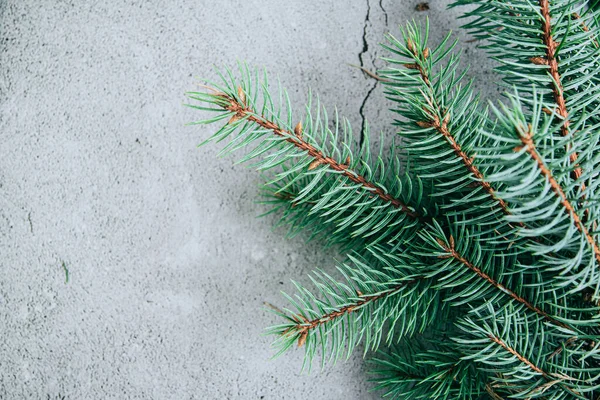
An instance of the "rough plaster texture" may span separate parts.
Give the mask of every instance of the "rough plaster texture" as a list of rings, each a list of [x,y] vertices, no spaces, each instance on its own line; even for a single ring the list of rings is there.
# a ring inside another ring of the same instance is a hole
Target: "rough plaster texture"
[[[306,282],[306,273],[317,267],[332,267],[331,253],[301,239],[284,240],[285,229],[271,229],[276,217],[254,218],[267,208],[254,202],[260,177],[255,172],[214,156],[220,146],[195,147],[217,127],[187,127],[183,124],[201,118],[197,111],[182,107],[184,91],[196,89],[196,76],[213,78],[212,65],[233,65],[237,59],[268,68],[272,77],[279,76],[297,106],[302,106],[309,86],[319,93],[324,104],[337,107],[357,127],[366,116],[374,130],[391,134],[389,103],[383,99],[380,84],[347,65],[361,63],[369,69],[382,66],[379,46],[383,33],[410,19],[431,18],[433,43],[458,26],[458,10],[446,11],[447,1],[431,0],[429,12],[415,12],[416,0],[344,1],[339,2],[256,0],[238,1],[116,1],[3,0],[0,7],[0,399],[85,399],[100,398],[165,399],[377,399],[371,392],[361,355],[321,372],[300,375],[302,351],[294,351],[274,361],[263,329],[277,320],[263,308],[263,301],[281,304],[280,290],[291,290],[290,277]],[[490,66],[472,42],[463,44],[479,88],[492,95]],[[70,273],[67,284],[64,264]]]

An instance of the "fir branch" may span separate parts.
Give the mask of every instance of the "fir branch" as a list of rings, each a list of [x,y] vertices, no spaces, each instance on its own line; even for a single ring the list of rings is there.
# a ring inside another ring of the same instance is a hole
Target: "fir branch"
[[[309,170],[314,169],[321,165],[326,165],[333,170],[339,172],[353,182],[360,185],[369,191],[376,194],[379,198],[395,207],[400,209],[409,217],[413,219],[426,220],[418,211],[412,209],[406,204],[391,195],[364,177],[349,169],[349,160],[343,163],[332,158],[324,154],[302,138],[302,124],[297,125],[294,133],[285,130],[273,121],[263,118],[252,109],[245,104],[242,97],[241,101],[224,93],[219,93],[218,96],[222,97],[226,104],[222,107],[233,114],[229,123],[244,119],[255,123],[265,129],[271,131],[277,136],[282,137],[301,151],[304,151],[315,160],[309,165]],[[243,94],[242,88],[238,86],[238,91]]]
[[[447,46],[448,35],[434,51],[427,47],[428,26],[425,27],[424,39],[422,39],[418,27],[409,25],[403,33],[405,45],[389,34],[390,45],[383,46],[391,52],[409,60],[387,60],[401,65],[407,69],[417,71],[419,79],[408,79],[401,70],[385,70],[381,72],[387,80],[386,85],[392,89],[392,97],[398,100],[414,96],[414,100],[400,102],[401,112],[420,128],[434,130],[450,148],[455,156],[465,168],[472,179],[468,187],[481,187],[493,203],[505,215],[511,215],[506,201],[497,195],[496,191],[475,162],[475,155],[469,155],[470,150],[465,149],[451,127],[452,124],[457,130],[462,130],[462,141],[470,145],[478,140],[478,132],[482,119],[474,113],[476,101],[460,106],[460,102],[471,95],[469,88],[459,88],[464,71],[456,78],[453,73],[460,59],[452,55],[445,65],[440,67],[440,71],[434,74],[433,67],[449,56],[456,42]],[[461,193],[460,198],[456,200],[459,205],[471,196]],[[442,89],[444,84],[452,88],[457,87],[456,93]],[[464,121],[465,114],[473,117],[471,121]],[[447,180],[439,184],[440,188],[448,184]],[[394,88],[396,84],[402,89],[397,92]],[[424,137],[423,143],[428,142],[428,137]],[[450,176],[448,181],[456,181]],[[450,162],[443,159],[439,162]],[[418,118],[419,114],[425,118]]]
[[[594,372],[581,363],[576,361],[571,367],[557,363],[548,363],[542,355],[552,343],[551,339],[536,322],[528,321],[527,317],[518,315],[510,310],[499,313],[489,303],[486,314],[492,317],[490,326],[486,321],[485,316],[476,312],[478,319],[474,320],[469,316],[460,319],[457,325],[464,335],[453,338],[464,353],[469,354],[463,358],[494,367],[497,377],[492,378],[501,384],[504,390],[513,392],[510,398],[532,398],[539,394],[550,390],[560,398],[566,393],[584,399],[582,393],[594,391],[596,386],[593,376]],[[517,335],[523,330],[533,335]],[[569,361],[566,356],[563,361]]]
[[[445,41],[435,48],[427,47],[428,31],[413,23],[404,30],[404,44],[392,38],[389,48],[402,59],[388,61],[402,66],[371,77],[385,79],[387,94],[397,101],[406,166],[403,170],[392,146],[390,157],[382,149],[372,164],[367,146],[361,146],[359,158],[354,155],[351,130],[344,124],[341,144],[336,117],[333,131],[326,116],[313,118],[308,105],[305,131],[300,122],[294,127],[290,104],[276,111],[266,83],[246,75],[239,86],[231,75],[225,89],[211,89],[214,93],[191,96],[217,108],[196,107],[220,114],[204,123],[230,119],[209,141],[233,136],[224,153],[260,142],[242,161],[264,155],[265,161],[256,164],[262,171],[277,167],[279,172],[265,186],[294,229],[309,227],[312,233],[332,233],[333,241],[356,249],[338,270],[344,277],[340,280],[318,271],[310,278],[317,289],[312,291],[295,282],[297,294],[288,297],[290,309],[269,306],[286,321],[270,329],[278,355],[296,345],[304,348],[306,366],[320,348],[324,363],[363,344],[366,352],[404,338],[411,344],[422,331],[436,339],[426,350],[390,362],[380,382],[390,395],[410,399],[442,398],[471,399],[488,395],[492,398],[551,398],[555,400],[596,394],[600,387],[598,306],[582,305],[587,296],[598,302],[600,251],[595,230],[600,212],[595,194],[600,166],[599,141],[600,80],[588,74],[600,70],[600,58],[595,29],[590,29],[572,12],[580,7],[570,0],[505,3],[497,0],[457,0],[461,3],[480,3],[473,26],[483,32],[491,29],[496,52],[517,93],[525,93],[524,108],[516,95],[509,113],[491,115],[480,109],[469,85],[460,84],[465,72],[457,72],[459,59]],[[436,341],[457,340],[456,348],[440,351]],[[532,84],[543,88],[539,98]],[[279,116],[287,109],[287,122]]]
[[[417,123],[422,127],[432,127],[440,134],[446,138],[450,146],[456,155],[462,162],[470,174],[476,178],[474,185],[481,186],[484,190],[500,207],[503,213],[507,215],[511,214],[505,201],[497,196],[490,182],[486,181],[482,173],[474,163],[475,158],[474,156],[470,157],[464,152],[448,128],[448,123],[450,119],[450,114],[446,114],[441,122],[437,115],[427,112],[431,118],[429,122]]]
[[[293,297],[283,294],[295,310],[287,309],[276,313],[288,322],[269,328],[268,333],[278,336],[273,346],[279,349],[277,355],[287,350],[295,343],[300,347],[305,347],[305,365],[310,366],[316,350],[321,348],[323,366],[329,353],[329,360],[336,361],[346,346],[348,357],[359,342],[364,342],[365,350],[377,350],[382,339],[385,325],[389,327],[384,339],[387,344],[418,331],[422,332],[440,313],[438,296],[440,292],[430,289],[433,279],[428,279],[416,273],[416,269],[408,264],[399,256],[392,254],[385,254],[373,249],[368,260],[356,254],[348,255],[349,262],[339,265],[338,270],[344,277],[343,281],[337,280],[322,272],[315,272],[311,278],[317,291],[312,291],[296,283],[297,294]]]
[[[535,372],[544,376],[545,377],[550,377],[547,373],[536,366],[528,359],[513,348],[509,346],[505,343],[498,337],[492,334],[488,334],[488,338],[492,341],[517,358],[521,362]]]
[[[306,228],[311,232],[311,238],[319,236],[325,245],[341,244],[344,249],[378,243],[394,243],[398,246],[413,237],[420,223],[430,220],[429,199],[423,197],[423,183],[407,170],[402,171],[398,157],[393,150],[386,153],[382,146],[378,154],[372,156],[367,137],[357,153],[354,144],[351,127],[346,119],[340,121],[336,111],[334,120],[328,120],[326,109],[317,102],[317,107],[312,108],[312,96],[309,96],[305,118],[294,127],[291,107],[287,92],[279,87],[279,108],[274,104],[265,75],[262,81],[257,77],[253,79],[248,69],[240,66],[242,79],[236,79],[228,69],[229,80],[221,75],[224,85],[211,84],[210,93],[187,93],[191,99],[207,103],[213,107],[189,105],[191,107],[221,114],[216,117],[198,122],[209,123],[229,118],[229,122],[204,142],[219,141],[232,137],[220,154],[227,154],[259,141],[259,144],[239,161],[244,162],[261,157],[254,165],[259,170],[278,170],[264,186],[264,192],[294,194],[294,201],[290,203],[280,196],[270,201],[275,207],[267,213],[284,208],[284,214],[279,223],[290,225],[289,234],[293,236]],[[296,207],[303,204],[310,205],[310,209]],[[287,114],[287,120],[281,117],[282,111]],[[287,203],[292,207],[281,207]]]
[[[540,174],[547,180],[556,196],[560,199],[560,202],[566,214],[568,214],[576,227],[585,237],[587,241],[593,250],[594,257],[599,264],[600,262],[600,248],[597,243],[583,223],[572,204],[567,197],[565,191],[557,181],[550,170],[546,166],[542,158],[536,148],[533,138],[533,134],[531,124],[529,124],[527,129],[522,127],[517,127],[517,132],[523,145],[521,148],[518,147],[514,150],[518,152],[524,149],[528,153],[535,162],[538,167]]]
[[[390,289],[374,294],[366,295],[357,291],[357,298],[352,302],[343,306],[338,309],[315,318],[309,321],[304,316],[297,314],[291,317],[299,323],[283,332],[283,336],[293,333],[298,335],[298,347],[301,347],[305,342],[310,330],[317,328],[322,325],[331,322],[337,318],[341,318],[366,305],[377,301],[383,298],[397,294],[408,285],[417,283],[419,279],[413,279],[404,281],[400,284]]]
[[[584,193],[587,183],[580,177],[586,174],[585,148],[572,152],[573,142],[580,139],[575,134],[582,135],[581,127],[587,125],[597,125],[599,105],[598,90],[600,83],[598,76],[600,54],[596,38],[597,34],[596,27],[589,29],[578,12],[586,7],[586,2],[537,0],[537,5],[527,2],[501,2],[482,0],[455,0],[454,5],[478,5],[475,9],[465,14],[476,18],[464,26],[471,29],[480,37],[488,38],[492,44],[482,46],[502,65],[496,68],[508,86],[516,88],[522,95],[531,94],[534,87],[544,90],[544,101],[557,105],[554,111],[544,106],[544,112],[559,117],[562,124],[559,134],[569,139],[564,142],[571,167],[571,178]],[[514,9],[518,9],[520,18],[515,19]],[[589,146],[596,146],[595,141],[589,140]],[[533,98],[527,96],[527,102],[534,102]],[[585,210],[585,220],[589,215],[589,210]],[[596,11],[586,10],[594,15]]]
[[[508,95],[510,106],[500,104],[499,108],[491,106],[496,118],[496,126],[482,129],[481,134],[495,141],[479,149],[480,157],[486,160],[494,160],[494,172],[487,178],[502,184],[503,190],[500,195],[509,201],[513,215],[505,217],[510,222],[526,222],[527,226],[518,231],[519,236],[536,239],[518,244],[519,250],[530,252],[532,259],[520,259],[520,265],[532,271],[556,271],[555,275],[546,277],[548,284],[554,285],[556,289],[569,287],[569,293],[590,289],[595,297],[598,293],[599,262],[595,234],[590,226],[594,226],[598,213],[597,204],[587,202],[586,207],[592,217],[589,222],[584,221],[579,213],[578,205],[570,199],[578,194],[574,188],[577,184],[571,180],[565,166],[570,164],[569,154],[564,152],[565,142],[570,140],[557,133],[561,125],[554,122],[553,118],[543,113],[543,98],[533,88],[530,108],[523,108],[520,94]],[[589,182],[598,172],[597,166],[584,171],[584,178]],[[573,143],[575,149],[579,149],[586,135],[581,135],[578,142]],[[588,148],[584,153],[586,160],[592,148]],[[591,132],[592,140],[596,140],[597,133]],[[526,134],[531,125],[531,138]],[[596,187],[590,185],[589,192]],[[531,141],[533,146],[526,145]]]
[[[478,369],[474,362],[462,359],[462,354],[439,338],[417,337],[410,340],[404,340],[392,349],[391,354],[382,354],[371,361],[375,368],[373,381],[377,383],[376,390],[385,390],[384,398],[420,400],[431,399],[475,399],[487,393],[493,392],[491,385],[485,383],[488,378],[486,373]],[[443,336],[443,332],[436,332],[436,336]]]
[[[537,392],[542,393],[544,392],[554,385],[558,384],[562,389],[570,394],[574,395],[581,399],[582,398],[581,394],[561,383],[566,380],[571,381],[576,381],[577,379],[564,374],[552,374],[545,371],[536,365],[522,354],[520,353],[514,348],[510,346],[499,337],[489,333],[487,336],[490,341],[496,344],[519,360],[523,364],[536,373],[544,377],[548,382],[548,383],[540,385],[532,389],[528,394],[532,395]]]
[[[476,274],[479,277],[487,282],[494,287],[510,297],[517,302],[521,304],[542,317],[549,322],[557,326],[574,331],[573,328],[555,319],[546,312],[529,301],[508,288],[484,272],[477,266],[464,257],[456,250],[453,236],[450,236],[448,243],[438,237],[436,240],[437,242],[447,254],[437,256],[440,258],[452,258],[460,263]]]

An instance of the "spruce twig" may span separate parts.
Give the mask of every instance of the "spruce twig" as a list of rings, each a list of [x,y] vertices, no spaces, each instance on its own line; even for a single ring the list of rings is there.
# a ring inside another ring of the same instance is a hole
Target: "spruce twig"
[[[463,150],[451,132],[448,127],[451,118],[450,114],[439,105],[436,100],[428,97],[423,93],[424,98],[431,109],[424,108],[424,112],[429,117],[429,121],[417,121],[418,125],[423,128],[432,128],[445,138],[456,155],[462,162],[470,174],[476,179],[474,184],[482,187],[485,192],[501,207],[503,214],[510,215],[507,203],[502,199],[497,197],[494,189],[474,163],[474,156],[468,156]],[[410,37],[407,41],[407,48],[414,58],[415,63],[413,64],[418,71],[423,81],[432,94],[434,91],[427,72],[420,64],[428,59],[430,50],[427,48],[421,52],[414,44]],[[440,120],[436,113],[443,116]]]
[[[398,199],[385,192],[364,177],[355,173],[345,164],[325,155],[309,143],[296,134],[286,131],[272,121],[267,120],[257,115],[255,111],[249,108],[244,104],[240,104],[236,99],[225,94],[220,95],[227,104],[224,108],[233,113],[232,121],[240,120],[245,118],[250,121],[255,123],[263,128],[273,132],[277,136],[285,137],[287,141],[306,153],[315,160],[309,165],[309,170],[315,168],[320,165],[327,165],[330,169],[340,172],[350,180],[355,183],[359,184],[369,191],[375,193],[379,198],[395,207],[400,209],[410,218],[422,220],[427,220],[421,214]]]
[[[517,302],[523,305],[549,322],[557,326],[574,331],[574,328],[567,325],[555,319],[546,312],[532,303],[508,288],[506,286],[494,279],[464,257],[455,249],[454,240],[451,235],[449,243],[447,243],[440,239],[437,239],[438,243],[447,254],[442,257],[452,258],[460,263],[476,274],[479,277],[487,282],[491,285]]]
[[[517,147],[515,151],[525,150],[535,162],[541,175],[547,180],[556,196],[560,199],[560,202],[563,207],[565,213],[568,214],[576,227],[584,236],[592,249],[593,254],[597,262],[600,263],[600,248],[595,240],[584,224],[582,220],[577,213],[574,207],[567,197],[565,191],[557,181],[550,170],[546,166],[542,158],[536,148],[533,138],[533,134],[531,125],[526,129],[522,127],[517,131],[523,144],[522,148]]]
[[[383,298],[397,294],[408,285],[418,282],[418,279],[413,279],[404,282],[392,289],[375,294],[367,295],[361,293],[357,293],[358,299],[350,304],[345,305],[337,310],[333,311],[310,320],[308,320],[301,315],[293,315],[292,317],[298,324],[281,333],[284,337],[292,332],[298,335],[298,347],[301,347],[305,342],[309,331],[317,328],[322,325],[329,323],[338,318],[342,318],[366,305],[377,301]]]

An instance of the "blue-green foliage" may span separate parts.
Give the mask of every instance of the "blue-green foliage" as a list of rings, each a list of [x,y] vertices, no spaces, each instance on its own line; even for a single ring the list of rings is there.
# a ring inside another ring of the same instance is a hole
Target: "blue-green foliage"
[[[377,383],[375,389],[382,390],[385,398],[396,399],[422,400],[431,399],[478,399],[489,398],[491,390],[490,375],[477,366],[474,361],[461,359],[463,355],[451,344],[446,336],[430,338],[419,337],[409,341],[404,341],[399,345],[393,346],[388,355],[382,352],[371,361],[375,368],[373,381]]]
[[[311,275],[312,289],[297,282],[295,295],[284,294],[290,306],[273,309],[284,321],[270,328],[278,356],[296,345],[304,347],[306,368],[319,353],[323,365],[349,355],[360,345],[367,352],[392,348],[374,360],[376,386],[391,398],[412,399],[597,398],[600,394],[600,252],[598,241],[598,195],[600,120],[599,59],[597,15],[575,1],[458,0],[455,5],[471,5],[469,27],[499,63],[498,70],[510,89],[504,102],[484,108],[473,91],[449,36],[436,46],[428,47],[428,27],[410,23],[386,44],[388,67],[379,73],[393,102],[399,143],[372,153],[368,141],[358,149],[348,122],[335,112],[331,118],[319,103],[306,105],[302,119],[293,116],[287,93],[279,87],[275,97],[265,77],[242,66],[237,79],[229,70],[205,92],[190,92],[191,106],[215,115],[199,123],[228,122],[206,141],[228,141],[220,154],[246,149],[240,160],[265,173],[265,202],[282,215],[281,223],[289,226],[291,236],[307,231],[310,238],[341,246],[347,257],[332,275],[322,269]]]

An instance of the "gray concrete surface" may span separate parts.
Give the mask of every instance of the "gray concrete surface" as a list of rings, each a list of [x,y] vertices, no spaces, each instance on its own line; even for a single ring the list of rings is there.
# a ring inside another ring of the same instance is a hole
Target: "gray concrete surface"
[[[322,372],[300,374],[302,351],[294,351],[274,361],[263,329],[277,320],[262,308],[263,301],[281,304],[280,290],[291,290],[290,277],[306,282],[306,273],[315,268],[332,266],[331,254],[314,243],[283,239],[284,229],[271,229],[277,216],[255,219],[266,207],[255,203],[259,174],[241,166],[233,166],[234,158],[215,158],[219,146],[195,147],[217,127],[187,127],[183,124],[202,118],[196,111],[183,107],[184,91],[196,89],[196,76],[213,78],[212,65],[233,65],[237,59],[269,69],[272,78],[279,76],[299,108],[311,86],[331,108],[335,105],[357,127],[366,116],[376,131],[393,132],[380,85],[346,64],[362,62],[369,69],[379,65],[381,35],[410,19],[431,19],[433,41],[459,26],[457,10],[446,11],[447,1],[431,0],[429,12],[415,12],[416,0],[384,0],[328,2],[306,1],[123,1],[2,0],[0,6],[0,399],[377,399],[371,392],[361,354]],[[473,42],[463,44],[472,65],[471,74],[489,94],[490,68]]]

